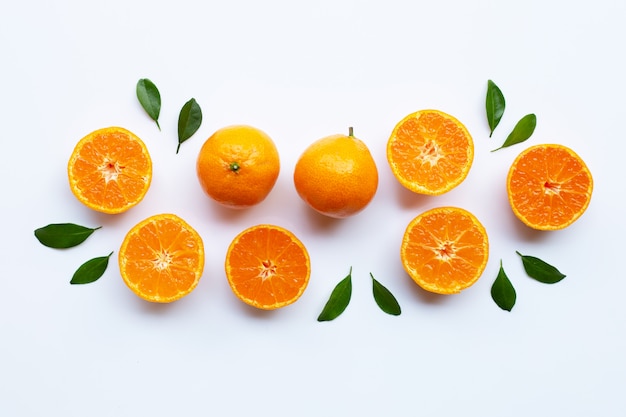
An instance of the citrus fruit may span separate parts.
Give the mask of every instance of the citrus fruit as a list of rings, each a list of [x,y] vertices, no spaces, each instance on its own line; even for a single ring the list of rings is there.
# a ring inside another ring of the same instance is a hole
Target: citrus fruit
[[[343,218],[356,214],[365,208],[373,198],[377,190],[378,182],[378,173],[376,165],[367,146],[360,140],[353,136],[351,127],[349,135],[338,134],[319,139],[308,147],[299,158],[296,164],[294,174],[294,182],[298,195],[313,209],[327,216],[337,218]]]
[[[310,260],[307,250],[301,242],[293,233],[279,226],[263,224],[248,228],[234,238],[227,251],[225,263],[226,276],[234,294],[245,303],[260,309],[271,310],[286,306],[296,301],[303,293],[309,281],[310,273]]]
[[[409,275],[419,286],[428,291],[441,294],[450,294],[457,293],[475,283],[484,271],[488,260],[489,245],[486,230],[474,215],[464,209],[453,207],[441,207],[429,210],[415,217],[408,225],[404,234],[401,246],[401,258],[404,268]]]
[[[472,137],[464,125],[452,116],[437,110],[423,110],[408,115],[395,126],[387,144],[387,159],[393,174],[404,187],[416,193],[430,195],[440,195],[449,191],[460,184],[467,177],[473,161],[474,149]]]
[[[518,218],[529,227],[540,230],[555,230],[562,229],[570,225],[580,217],[589,205],[593,188],[593,182],[591,174],[583,160],[572,150],[564,146],[556,144],[543,144],[533,146],[521,152],[512,164],[507,177],[507,192],[509,201],[513,211]]]
[[[202,239],[196,231],[181,218],[173,214],[158,214],[145,219],[133,227],[126,235],[121,246],[118,257],[121,276],[126,284],[135,294],[144,299],[152,302],[167,303],[177,300],[190,293],[197,285],[202,275],[204,264],[204,248]]]
[[[217,130],[203,145],[199,153],[197,161],[197,175],[202,188],[206,194],[219,203],[230,208],[245,208],[253,206],[264,200],[273,188],[278,177],[280,169],[279,154],[273,141],[266,133],[254,127],[243,125],[234,125]]]
[[[123,212],[136,205],[143,199],[149,188],[152,176],[152,162],[146,146],[135,134],[121,127],[109,127],[94,131],[80,140],[75,147],[68,162],[68,176],[71,190],[78,200],[90,208],[100,212],[112,214]]]

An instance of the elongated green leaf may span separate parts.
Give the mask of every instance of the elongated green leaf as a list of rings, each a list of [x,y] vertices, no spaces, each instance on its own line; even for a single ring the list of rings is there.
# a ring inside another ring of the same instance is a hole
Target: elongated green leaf
[[[516,303],[516,292],[513,286],[505,272],[502,265],[502,261],[501,260],[499,272],[491,288],[491,296],[495,303],[502,309],[510,312]]]
[[[524,269],[530,277],[540,282],[550,284],[556,283],[567,277],[555,267],[536,257],[524,255],[517,251],[515,252],[521,257]]]
[[[487,118],[490,129],[490,133],[489,137],[491,137],[495,129],[498,125],[503,115],[505,108],[505,99],[500,89],[492,80],[488,80],[488,85],[486,97],[486,110]]]
[[[394,295],[384,286],[378,281],[374,277],[372,273],[369,273],[372,279],[373,287],[373,295],[376,302],[379,307],[383,311],[388,314],[397,316],[401,314],[401,309],[399,304]]]
[[[104,273],[108,266],[109,259],[113,253],[112,251],[109,255],[101,257],[94,258],[83,263],[75,272],[70,282],[72,284],[85,284],[97,281]]]
[[[200,127],[202,120],[202,112],[200,106],[193,97],[183,106],[179,114],[178,127],[178,145],[176,153],[178,153],[181,144],[192,136]]]
[[[73,247],[83,242],[96,230],[100,229],[102,227],[91,228],[71,223],[58,223],[54,224],[50,224],[34,231],[35,236],[41,244],[48,247],[60,249]]]
[[[136,88],[136,94],[140,103],[149,116],[155,121],[160,131],[161,129],[158,120],[161,108],[161,97],[159,91],[154,83],[150,79],[144,78],[138,81]]]
[[[352,290],[351,275],[352,268],[350,268],[349,274],[336,285],[317,320],[321,322],[334,320],[336,318],[344,312],[350,302]]]
[[[503,148],[507,147],[523,142],[529,138],[533,133],[535,129],[537,121],[535,114],[528,114],[518,121],[518,122],[501,147],[493,150],[492,152],[496,151]]]

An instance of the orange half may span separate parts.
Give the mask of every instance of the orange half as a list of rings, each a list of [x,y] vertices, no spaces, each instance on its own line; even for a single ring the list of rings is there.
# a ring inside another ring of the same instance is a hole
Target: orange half
[[[119,263],[120,273],[125,283],[135,294],[144,299],[152,302],[167,303],[180,299],[190,293],[197,285],[202,275],[205,259],[203,242],[198,233],[181,218],[173,214],[159,214],[148,218],[139,223],[130,230],[126,236],[119,251]]]
[[[449,191],[460,184],[467,176],[473,161],[474,149],[472,137],[464,125],[452,116],[437,110],[423,110],[408,115],[396,125],[387,143],[387,159],[393,174],[402,185],[413,192],[429,195],[439,195]]]
[[[278,226],[264,224],[251,227],[245,230],[235,237],[228,249],[225,264],[226,276],[234,294],[245,303],[260,309],[271,310],[286,306],[295,302],[303,293],[309,282],[311,268],[308,252],[300,240],[291,232]]]
[[[570,225],[582,215],[589,205],[593,189],[593,180],[590,172],[583,160],[572,150],[562,145],[554,144],[543,144],[533,146],[521,152],[514,161],[509,171],[507,179],[507,192],[510,204],[515,215],[524,223],[532,228],[540,230],[555,230],[562,229]]]
[[[152,162],[146,146],[135,134],[121,127],[109,127],[94,131],[80,140],[75,147],[68,162],[68,173],[70,188],[75,197],[88,207],[99,212],[114,214],[124,212],[139,203],[145,196],[151,183],[152,173]]]
[[[473,214],[463,209],[454,207],[442,207],[426,211],[412,220],[407,227],[401,244],[401,258],[404,268],[409,275],[419,286],[428,291],[441,294],[451,294],[458,293],[472,285],[480,278],[487,264],[489,252],[488,236],[484,227]]]

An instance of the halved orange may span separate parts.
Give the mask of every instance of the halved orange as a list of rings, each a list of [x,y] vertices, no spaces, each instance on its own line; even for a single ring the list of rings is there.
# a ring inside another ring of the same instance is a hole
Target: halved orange
[[[120,273],[125,283],[135,294],[144,299],[152,302],[167,303],[180,299],[190,293],[197,285],[202,275],[205,260],[203,241],[197,232],[181,218],[173,214],[158,214],[145,219],[132,228],[125,237],[119,252],[119,263]]]
[[[429,195],[439,195],[449,191],[460,184],[467,177],[473,161],[474,149],[472,137],[464,125],[454,117],[438,110],[423,110],[408,115],[395,126],[387,144],[387,159],[393,174],[402,185],[413,192]]]
[[[226,276],[234,294],[245,303],[260,309],[271,310],[286,306],[295,302],[302,295],[308,284],[311,270],[309,254],[300,240],[291,232],[279,226],[264,224],[248,228],[234,238],[228,249],[225,264]]]
[[[512,164],[507,177],[507,192],[509,201],[513,211],[518,218],[529,227],[540,230],[555,230],[562,229],[570,225],[582,215],[589,205],[593,188],[593,180],[590,172],[583,160],[571,149],[562,145],[554,144],[543,144],[530,147],[520,153]]]
[[[401,258],[404,268],[409,275],[419,286],[428,291],[440,294],[449,294],[458,293],[474,284],[481,276],[487,264],[489,253],[488,237],[485,229],[475,216],[466,210],[455,207],[442,207],[429,210],[417,216],[409,223],[404,234],[401,247]]]
[[[68,176],[71,190],[78,200],[90,208],[100,212],[112,214],[124,212],[139,203],[145,196],[151,183],[152,173],[152,162],[146,146],[135,134],[121,127],[109,127],[94,131],[80,140],[75,147],[68,162]]]

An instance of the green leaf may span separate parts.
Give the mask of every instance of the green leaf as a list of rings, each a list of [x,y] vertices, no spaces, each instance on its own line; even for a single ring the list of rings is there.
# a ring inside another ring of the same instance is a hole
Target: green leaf
[[[535,129],[537,121],[535,114],[528,114],[518,121],[518,122],[501,147],[491,151],[493,152],[503,148],[507,147],[523,142],[529,138],[533,133]]]
[[[178,153],[181,144],[192,136],[200,127],[202,120],[202,112],[200,106],[193,97],[183,106],[179,114],[178,127],[178,142],[179,142],[176,153]]]
[[[98,257],[87,261],[78,268],[71,279],[70,284],[85,284],[94,282],[100,278],[104,273],[108,265],[109,259],[113,252],[111,252],[108,256]]]
[[[495,129],[498,125],[503,115],[505,108],[505,99],[500,89],[492,80],[488,80],[488,85],[486,97],[486,110],[487,118],[490,129],[490,133],[489,137],[491,137]]]
[[[369,273],[372,279],[373,285],[373,295],[376,302],[379,307],[383,311],[388,314],[397,316],[401,314],[401,310],[400,306],[398,302],[394,296],[389,290],[373,277],[372,273]]]
[[[324,307],[317,320],[320,322],[333,320],[344,312],[350,301],[352,290],[351,276],[352,268],[350,268],[349,274],[336,285],[331,294],[329,299]]]
[[[140,103],[149,116],[155,121],[160,131],[161,129],[158,120],[161,108],[161,99],[159,91],[153,82],[147,78],[143,78],[138,81],[136,88],[136,94]]]
[[[502,309],[510,312],[514,306],[516,301],[516,292],[505,272],[502,265],[502,261],[500,261],[500,267],[499,272],[491,288],[491,296],[495,303]]]
[[[555,267],[536,257],[524,255],[517,251],[515,252],[521,257],[524,269],[530,277],[542,283],[551,284],[559,282],[566,276]]]
[[[61,249],[74,247],[83,242],[96,230],[100,229],[102,227],[91,228],[71,223],[59,223],[57,224],[52,224],[39,228],[34,231],[35,236],[43,246],[54,248]]]

